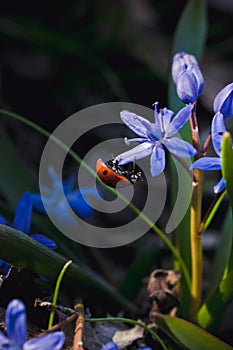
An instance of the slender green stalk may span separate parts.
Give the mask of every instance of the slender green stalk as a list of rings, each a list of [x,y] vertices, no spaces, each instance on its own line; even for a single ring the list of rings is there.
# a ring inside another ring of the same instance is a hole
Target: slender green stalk
[[[55,307],[57,303],[59,292],[60,286],[64,275],[69,266],[70,266],[72,262],[70,259],[63,267],[60,273],[56,282],[53,299],[52,304],[52,310],[50,314],[48,326],[48,328],[51,328],[53,325],[54,318],[55,312]]]
[[[221,193],[216,195],[216,196],[210,205],[201,223],[199,230],[199,234],[204,233],[207,229],[211,223],[214,217],[222,202],[227,192],[226,193],[226,190]]]
[[[203,171],[198,169],[194,169],[193,175],[194,179],[193,184],[193,190],[191,203],[190,216],[190,234],[191,254],[192,266],[191,289],[191,300],[190,315],[191,319],[194,319],[199,309],[201,301],[202,289],[202,244],[201,235],[199,231],[201,220],[202,197],[203,193],[203,181],[204,175]],[[196,115],[196,105],[195,103],[190,120],[193,144],[196,149],[197,149],[198,153],[195,160],[201,157],[202,153],[200,149],[200,145],[198,125]]]
[[[163,350],[168,350],[168,348],[163,341],[158,335],[158,334],[141,322],[126,318],[116,317],[111,317],[107,318],[87,318],[86,317],[85,322],[122,322],[132,324],[136,326],[138,326],[142,328],[152,336],[161,346]]]
[[[190,219],[190,233],[191,249],[192,265],[191,300],[191,306],[190,310],[191,318],[194,318],[199,308],[201,300],[202,288],[202,238],[199,230],[201,219],[201,212],[203,181],[203,171],[196,169],[194,170],[195,182],[193,188],[193,192],[191,208]]]
[[[223,135],[221,150],[222,173],[226,184],[226,188],[228,195],[232,213],[232,218],[233,216],[233,186],[232,182],[233,166],[233,157],[232,142],[232,138],[230,133],[226,131]],[[225,270],[224,276],[225,275],[226,276],[232,269],[233,271],[233,243],[232,245],[231,252],[228,264]]]
[[[84,167],[86,171],[87,171],[93,176],[109,191],[116,195],[124,202],[139,216],[140,216],[143,221],[148,224],[149,228],[150,228],[162,239],[165,244],[170,250],[175,258],[179,261],[181,269],[183,273],[187,286],[190,287],[190,277],[186,266],[178,251],[164,233],[145,215],[134,205],[127,200],[123,195],[119,193],[113,188],[109,187],[102,183],[100,179],[97,177],[96,172],[85,163],[77,154],[64,144],[61,140],[54,136],[44,129],[31,121],[15,113],[1,109],[0,110],[0,114],[6,115],[19,121],[37,131],[42,135],[47,138],[51,138],[57,145],[66,151],[76,161]]]

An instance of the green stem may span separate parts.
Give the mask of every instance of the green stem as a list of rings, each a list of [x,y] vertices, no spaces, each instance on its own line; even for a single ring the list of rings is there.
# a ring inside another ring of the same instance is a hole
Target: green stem
[[[201,235],[199,232],[199,230],[201,219],[202,189],[203,187],[203,171],[196,169],[194,171],[195,180],[195,184],[193,186],[193,193],[191,206],[190,219],[190,235],[191,249],[192,265],[191,300],[191,306],[190,310],[191,318],[194,318],[199,308],[201,300],[202,288],[202,244]]]
[[[143,221],[148,224],[149,228],[150,228],[162,239],[165,244],[170,250],[175,258],[179,261],[184,277],[188,287],[190,287],[190,277],[186,266],[177,249],[173,246],[171,242],[163,232],[145,215],[135,206],[131,203],[128,203],[128,200],[124,196],[119,193],[113,188],[109,187],[102,183],[100,179],[97,177],[96,172],[85,163],[77,154],[64,144],[61,140],[54,136],[44,129],[31,121],[15,113],[1,109],[0,110],[0,114],[6,115],[19,121],[27,125],[33,129],[37,131],[42,135],[53,140],[56,144],[64,150],[76,161],[84,167],[86,171],[87,171],[99,181],[106,189],[114,194],[120,198],[124,202],[139,216],[140,216]]]
[[[108,318],[87,318],[86,317],[85,322],[122,322],[132,324],[136,326],[138,326],[142,328],[152,336],[161,346],[163,350],[168,350],[167,346],[165,344],[162,340],[158,335],[158,334],[141,322],[126,318],[116,317],[110,317]]]
[[[190,236],[191,254],[192,266],[191,289],[191,300],[190,315],[191,319],[194,319],[199,309],[201,301],[202,289],[202,244],[201,235],[199,231],[201,220],[202,197],[203,193],[203,181],[204,175],[203,171],[198,169],[194,169],[193,175],[194,179],[193,184],[193,191],[191,203],[190,216]],[[193,144],[196,149],[197,149],[198,153],[195,160],[201,157],[202,153],[200,149],[200,143],[198,125],[196,115],[196,105],[195,103],[190,120]]]
[[[70,266],[72,262],[70,259],[63,267],[60,273],[56,282],[53,299],[52,304],[52,310],[50,314],[48,326],[48,328],[50,328],[54,325],[53,324],[55,313],[55,308],[57,303],[59,292],[60,286],[64,275],[69,266]]]

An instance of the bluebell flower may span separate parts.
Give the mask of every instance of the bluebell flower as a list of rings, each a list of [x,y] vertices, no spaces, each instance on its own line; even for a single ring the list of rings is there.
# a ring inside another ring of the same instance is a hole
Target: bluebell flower
[[[82,218],[90,218],[93,214],[93,208],[89,204],[86,199],[83,198],[83,196],[94,196],[99,197],[98,192],[93,188],[72,189],[74,188],[75,177],[70,177],[66,182],[62,182],[60,178],[55,171],[53,167],[49,167],[48,171],[50,176],[52,180],[52,184],[51,188],[43,186],[43,194],[31,194],[33,205],[33,209],[42,214],[47,215],[45,207],[49,209],[49,214],[53,216],[58,220],[68,224],[72,224],[73,218],[69,210],[67,211],[64,201],[64,193],[68,203],[74,212]]]
[[[222,113],[225,118],[228,118],[232,116],[233,114],[233,83],[229,83],[231,84],[226,85],[216,96],[214,100],[213,107],[215,113],[219,112]]]
[[[204,88],[204,79],[198,64],[194,56],[183,52],[180,52],[175,55],[173,59],[172,70],[172,74],[173,80],[176,85],[176,88],[178,96],[183,102],[187,104],[190,103],[194,103],[202,92]]]
[[[31,196],[29,192],[25,192],[23,196],[20,199],[17,205],[13,222],[12,227],[28,235],[30,230],[31,223],[32,209],[32,200]],[[41,244],[47,247],[52,250],[56,249],[56,243],[52,240],[43,235],[39,234],[40,233],[36,233],[29,236]],[[10,265],[1,261],[0,262],[0,266],[3,268],[5,276],[8,272],[10,267]],[[6,225],[10,225],[4,217],[0,215],[0,224]]]
[[[212,121],[211,127],[212,141],[213,147],[218,157],[203,157],[197,160],[192,164],[190,168],[192,169],[196,168],[202,170],[220,170],[222,169],[221,158],[221,151],[222,135],[226,132],[226,128],[224,122],[224,115],[219,112],[217,112],[214,117]],[[223,176],[218,183],[214,187],[214,193],[218,193],[222,191],[226,188],[226,185]]]
[[[65,337],[63,332],[56,332],[52,333],[36,338],[31,339],[26,341],[27,331],[27,322],[25,305],[22,301],[17,299],[13,299],[8,305],[6,312],[6,317],[5,322],[6,324],[7,336],[0,332],[0,349],[15,350],[60,350],[64,343]]]
[[[109,342],[105,344],[101,349],[102,350],[119,350],[119,348],[117,344],[113,342]]]
[[[182,51],[177,53],[173,56],[172,71],[172,77],[175,84],[177,84],[177,78],[181,72],[183,72],[185,68],[186,68],[191,65],[198,64],[198,63],[194,55],[189,54],[184,52],[185,51]]]
[[[144,118],[126,110],[121,112],[121,119],[130,129],[140,136],[139,138],[129,139],[131,140],[126,139],[127,144],[134,141],[139,142],[139,145],[132,149],[117,156],[115,160],[119,161],[119,166],[145,157],[151,155],[150,165],[150,169],[152,176],[157,176],[162,173],[165,167],[165,152],[164,147],[171,153],[178,157],[185,158],[194,156],[197,152],[195,148],[192,145],[178,137],[174,136],[183,126],[188,120],[189,120],[193,106],[190,104],[180,110],[173,119],[172,117],[174,112],[166,108],[161,109],[158,113],[157,106],[155,103],[155,108],[154,115],[155,121],[153,124]]]

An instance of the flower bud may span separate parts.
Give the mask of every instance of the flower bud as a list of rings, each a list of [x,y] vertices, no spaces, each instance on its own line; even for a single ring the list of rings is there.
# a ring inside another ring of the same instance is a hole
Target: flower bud
[[[198,64],[196,59],[193,55],[185,53],[186,52],[178,52],[178,53],[174,55],[173,59],[172,68],[172,77],[175,84],[177,84],[177,79],[178,75],[182,72],[189,66],[194,64]]]
[[[187,69],[180,73],[177,79],[176,89],[177,91],[178,96],[180,100],[187,104],[189,103],[193,103],[197,100],[199,87],[198,82],[196,76],[192,70],[193,69]]]
[[[204,86],[204,79],[201,71],[198,65],[199,64],[192,64],[194,65],[190,66],[190,69],[194,74],[197,80],[198,86],[198,95],[199,95],[203,92]]]
[[[231,84],[226,85],[216,96],[214,100],[213,107],[215,113],[220,112],[223,114],[224,118],[228,118],[232,116],[233,114],[233,83],[229,83]]]

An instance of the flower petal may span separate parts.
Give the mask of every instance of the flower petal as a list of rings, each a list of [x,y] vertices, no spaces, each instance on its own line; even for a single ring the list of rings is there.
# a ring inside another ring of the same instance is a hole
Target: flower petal
[[[187,68],[187,69],[182,72],[178,75],[176,87],[178,97],[185,103],[192,103],[196,101],[198,96],[198,82],[196,77],[192,70]]]
[[[150,162],[150,168],[151,174],[152,176],[156,176],[160,175],[163,171],[165,167],[165,152],[162,145],[160,144],[159,144],[155,146],[153,150]]]
[[[159,110],[159,113],[158,110],[158,103],[155,103],[154,106],[154,113],[155,125],[159,128],[160,132],[160,133],[165,131],[163,130],[166,130],[166,125],[169,124],[172,117],[174,113],[173,111],[166,108],[166,107]]]
[[[24,303],[21,300],[17,299],[13,299],[8,305],[6,312],[6,325],[8,337],[20,348],[22,346],[26,339],[26,311]]]
[[[230,83],[221,90],[216,96],[213,103],[213,108],[215,113],[217,113],[219,110],[224,116],[224,118],[228,118],[232,116],[233,114],[233,83]]]
[[[76,176],[74,175],[72,176],[67,180],[63,182],[63,189],[65,194],[69,194],[73,190],[76,178]]]
[[[87,200],[83,198],[82,194],[84,194],[84,191],[76,190],[77,191],[73,191],[71,194],[67,195],[67,199],[69,204],[74,211],[82,218],[87,218],[92,216],[93,215],[93,211],[92,207],[88,204]],[[100,197],[96,194],[96,191],[93,191],[93,193],[96,197]]]
[[[146,139],[144,138],[136,138],[128,139],[126,136],[125,139],[125,143],[128,145],[130,145],[131,142],[136,142],[141,143],[146,141]],[[149,139],[148,140],[149,142]]]
[[[218,183],[216,183],[218,184],[214,186],[214,192],[217,193],[221,192],[221,191],[225,190],[226,186],[226,184],[223,177],[222,177]]]
[[[57,248],[57,246],[55,242],[51,239],[41,234],[35,233],[37,234],[32,234],[30,237],[32,238],[44,246],[45,246],[51,250],[53,250]]]
[[[102,350],[119,350],[119,348],[117,344],[113,342],[109,341],[111,342],[106,343],[101,349]]]
[[[175,84],[177,83],[177,78],[180,73],[188,66],[190,65],[197,64],[197,60],[196,60],[195,56],[191,55],[182,51],[177,53],[176,53],[173,58],[172,69],[172,77]]]
[[[194,162],[190,167],[190,169],[194,169],[196,168],[202,170],[221,170],[221,159],[217,157],[202,157]]]
[[[1,331],[0,334],[0,349],[11,349],[11,342]]]
[[[162,141],[164,145],[165,145],[169,152],[181,158],[188,158],[193,156],[197,154],[197,152],[195,148],[192,145],[178,137],[174,137],[170,139],[165,139]]]
[[[47,214],[43,204],[42,197],[43,197],[43,200],[47,200],[45,199],[47,198],[38,194],[32,194],[31,192],[31,196],[33,205],[33,209],[44,215],[46,215]]]
[[[195,76],[197,80],[198,84],[198,95],[199,95],[203,92],[204,88],[204,79],[201,71],[198,64],[193,64],[191,68],[191,69]]]
[[[152,152],[154,145],[152,142],[146,142],[142,143],[132,149],[121,154],[116,157],[115,160],[119,161],[119,165],[122,165],[127,164],[127,163],[136,161],[136,160],[144,158],[150,155]]]
[[[120,116],[123,122],[133,131],[137,134],[142,137],[146,137],[147,139],[147,130],[151,123],[146,119],[126,110],[122,110],[124,111],[121,111]]]
[[[220,151],[222,140],[222,136],[225,131],[226,133],[226,130],[224,122],[224,115],[219,112],[217,112],[214,117],[212,121],[211,128],[212,139],[212,143],[216,153],[220,156]]]
[[[26,234],[28,234],[30,229],[31,224],[32,206],[32,201],[31,196],[29,192],[25,192],[24,194],[19,201],[17,206],[13,224],[13,228],[17,229],[25,233]]]
[[[63,332],[55,332],[53,333],[47,334],[47,335],[31,339],[26,342],[23,347],[23,350],[40,350],[44,349],[49,350],[60,350],[62,347],[65,341],[65,337]]]
[[[0,224],[7,225],[9,225],[6,219],[1,215],[0,216]]]
[[[11,265],[1,260],[0,261],[0,265],[1,269],[3,269],[4,276],[6,276],[8,273],[11,267]]]
[[[170,124],[168,124],[165,131],[165,135],[166,137],[170,137],[179,131],[189,119],[190,118],[193,107],[193,105],[192,104],[188,104],[188,105],[181,109],[176,115],[173,119]]]

